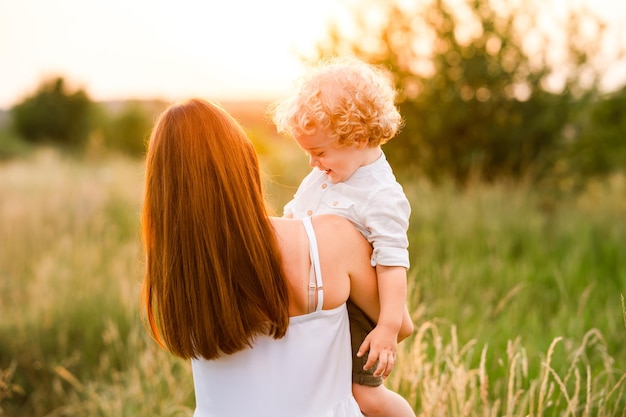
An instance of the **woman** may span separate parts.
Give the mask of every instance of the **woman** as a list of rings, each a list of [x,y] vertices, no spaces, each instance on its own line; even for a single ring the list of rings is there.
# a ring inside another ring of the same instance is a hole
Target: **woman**
[[[142,292],[142,304],[149,328],[156,341],[175,355],[192,361],[196,401],[195,417],[220,416],[362,416],[351,393],[351,354],[349,328],[345,303],[348,297],[375,320],[379,310],[375,271],[370,265],[371,246],[347,220],[332,215],[298,220],[269,217],[265,205],[257,156],[244,131],[232,117],[217,105],[196,98],[171,106],[160,116],[152,132],[147,155],[142,230],[147,263]],[[369,366],[378,359],[377,372],[387,376],[396,360],[370,351]],[[413,331],[407,311],[401,333],[402,339]]]

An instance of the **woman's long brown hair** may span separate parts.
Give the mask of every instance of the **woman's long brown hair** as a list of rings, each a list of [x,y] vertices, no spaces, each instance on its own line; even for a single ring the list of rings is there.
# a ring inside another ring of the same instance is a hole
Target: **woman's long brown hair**
[[[146,258],[146,267],[142,290],[142,306],[149,330],[159,344],[175,355],[186,359],[201,357],[209,359],[236,352],[250,345],[254,336],[262,333],[277,338],[284,336],[289,321],[287,288],[281,267],[280,256],[264,200],[258,160],[254,147],[239,124],[218,105],[199,99],[193,99],[171,106],[160,116],[151,134],[146,162],[144,200],[142,214],[142,236]]]

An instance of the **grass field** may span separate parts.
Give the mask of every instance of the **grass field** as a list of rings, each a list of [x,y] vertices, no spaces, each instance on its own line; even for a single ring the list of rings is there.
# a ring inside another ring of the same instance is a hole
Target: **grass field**
[[[401,347],[399,363],[387,383],[410,400],[419,416],[626,416],[626,328],[622,294],[626,294],[626,185],[624,176],[614,176],[610,181],[590,184],[583,193],[552,195],[527,187],[504,184],[472,186],[462,192],[448,186],[435,188],[420,182],[404,184],[413,207],[410,232],[411,268],[409,275],[410,304],[417,332]],[[143,269],[139,232],[143,169],[141,162],[115,157],[74,160],[44,150],[27,159],[0,164],[0,416],[192,416],[193,390],[189,365],[161,351],[146,334],[138,314],[138,293]],[[265,148],[262,159],[267,171],[268,200],[278,212],[307,168],[301,157]]]

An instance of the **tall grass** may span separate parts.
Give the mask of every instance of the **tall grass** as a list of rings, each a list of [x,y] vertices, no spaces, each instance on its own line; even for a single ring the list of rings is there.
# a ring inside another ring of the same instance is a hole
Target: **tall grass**
[[[0,254],[0,368],[14,369],[9,381],[14,390],[5,389],[5,399],[0,405],[8,416],[81,415],[159,415],[170,400],[184,403],[176,393],[163,386],[163,382],[181,372],[167,365],[170,360],[147,339],[137,314],[138,288],[141,278],[141,267],[138,222],[143,171],[140,164],[122,160],[88,164],[68,159],[60,159],[55,152],[44,151],[36,155],[32,161],[10,163],[2,166],[0,172],[1,217],[0,240],[2,247]],[[126,407],[145,409],[147,413],[123,412]],[[129,402],[125,398],[138,392],[143,394]],[[187,378],[183,377],[176,385],[183,386]]]
[[[580,339],[592,328],[607,336],[607,347],[610,353],[623,360],[621,366],[626,365],[625,333],[620,296],[626,289],[626,186],[623,176],[617,176],[607,183],[590,185],[586,191],[577,195],[555,197],[529,188],[508,186],[504,184],[488,186],[477,185],[463,192],[448,187],[433,189],[426,186],[409,186],[413,209],[410,237],[412,264],[410,282],[416,285],[420,299],[425,305],[427,319],[443,319],[458,325],[459,336],[465,341],[478,336],[479,344],[488,343],[503,352],[509,341],[519,337],[532,356],[544,350],[554,337],[563,337],[568,344],[571,338]],[[557,363],[567,359],[559,355]]]
[[[620,295],[626,292],[625,229],[626,195],[622,176],[607,184],[595,184],[579,196],[556,199],[525,187],[478,186],[461,193],[451,187],[434,188],[418,182],[405,186],[413,205],[411,237],[410,305],[418,331],[400,347],[399,363],[387,383],[411,400],[419,416],[626,416],[625,382],[626,353],[624,311]],[[193,390],[189,364],[165,353],[149,338],[138,316],[138,296],[142,270],[139,225],[143,172],[142,163],[121,158],[75,161],[44,150],[30,159],[0,164],[0,416],[192,416]],[[267,178],[271,203],[279,213],[305,169],[267,158],[262,161],[272,175]]]

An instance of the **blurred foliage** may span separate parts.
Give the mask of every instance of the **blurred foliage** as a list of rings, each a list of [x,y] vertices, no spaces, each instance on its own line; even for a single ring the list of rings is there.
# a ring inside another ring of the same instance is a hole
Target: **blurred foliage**
[[[154,112],[149,108],[148,103],[144,103],[137,101],[130,101],[121,104],[121,108],[117,111],[107,110],[103,108],[104,114],[101,125],[101,130],[104,137],[103,139],[106,149],[126,154],[130,156],[139,157],[145,156],[146,146],[150,133],[154,118]]]
[[[592,103],[585,114],[580,119],[576,139],[569,150],[570,154],[568,159],[578,175],[585,178],[596,176],[602,176],[626,167],[626,86],[619,91],[602,97]]]
[[[11,113],[15,131],[28,142],[34,144],[53,144],[69,149],[78,149],[84,146],[88,138],[91,128],[90,115],[92,103],[86,92],[80,89],[72,92],[68,88],[64,78],[58,77],[43,82],[33,95],[29,96],[12,108]]]
[[[21,156],[32,151],[39,145],[51,145],[69,152],[85,152],[90,156],[100,156],[108,152],[116,152],[135,157],[144,157],[146,145],[154,119],[166,106],[165,101],[153,100],[140,101],[136,100],[105,102],[92,102],[84,90],[69,91],[66,81],[62,76],[51,80],[44,80],[33,94],[14,106],[2,119],[6,119],[0,126],[0,158],[5,159]]]
[[[370,0],[353,11],[351,25],[344,21],[331,26],[327,39],[319,43],[314,60],[327,56],[351,54],[371,63],[382,65],[390,70],[400,92],[399,107],[405,119],[405,128],[384,150],[399,174],[424,176],[436,182],[450,178],[460,185],[475,177],[489,181],[499,178],[538,180],[552,175],[566,163],[569,172],[578,171],[591,175],[625,167],[624,159],[614,152],[617,146],[624,155],[623,122],[624,97],[604,101],[598,94],[599,73],[600,47],[606,28],[602,20],[588,10],[572,7],[564,17],[558,15],[543,3],[534,1],[444,0],[413,2]],[[612,51],[615,60],[623,56],[623,51]],[[578,116],[587,121],[581,127]]]
[[[0,161],[6,160],[26,155],[32,151],[32,146],[27,143],[9,127],[0,126]]]

